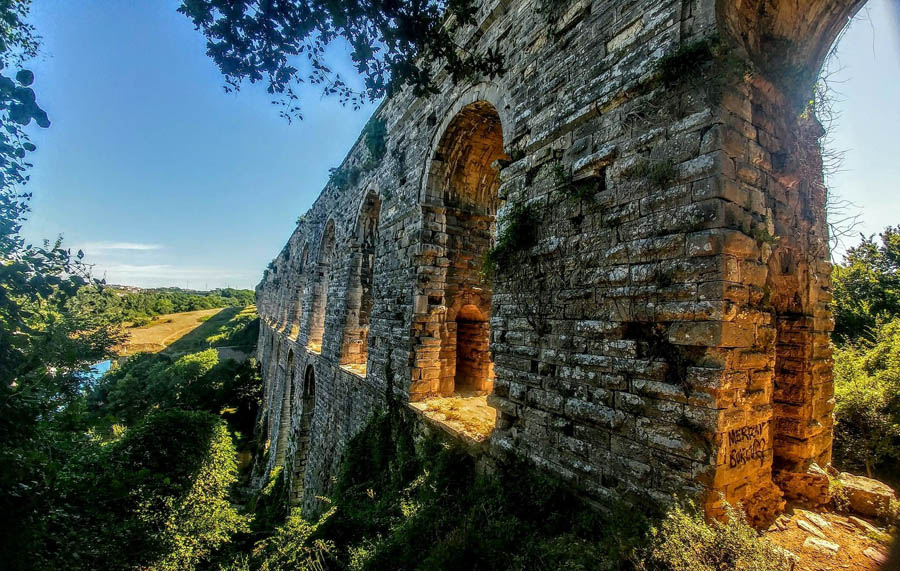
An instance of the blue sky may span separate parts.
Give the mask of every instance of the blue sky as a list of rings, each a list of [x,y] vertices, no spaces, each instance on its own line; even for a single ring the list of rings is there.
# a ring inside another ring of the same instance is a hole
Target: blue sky
[[[200,289],[222,286],[253,287],[267,264],[279,251],[294,228],[298,216],[308,208],[326,182],[329,168],[338,165],[375,107],[354,111],[331,99],[322,100],[318,87],[303,93],[304,119],[289,125],[278,113],[262,86],[250,86],[236,94],[224,94],[222,76],[205,53],[205,41],[186,18],[175,11],[178,1],[64,0],[34,0],[32,20],[43,37],[43,54],[34,65],[38,98],[53,122],[50,129],[34,134],[37,147],[30,186],[35,196],[27,235],[34,241],[62,233],[67,244],[85,251],[98,276],[106,275],[109,282],[148,286],[175,285]]]
[[[33,64],[38,98],[53,122],[50,129],[34,134],[38,145],[30,187],[35,197],[26,235],[34,241],[62,234],[68,246],[84,249],[97,274],[111,281],[146,287],[170,285],[200,289],[224,286],[253,287],[293,230],[297,217],[308,208],[326,182],[329,168],[338,165],[375,107],[353,111],[311,89],[302,94],[305,120],[289,124],[281,119],[261,86],[250,86],[236,94],[224,94],[221,75],[205,54],[204,39],[176,9],[176,0],[91,0],[34,0],[32,21],[44,39],[42,56]],[[838,120],[832,130],[833,147],[846,151],[843,170],[831,179],[837,194],[859,206],[862,232],[873,233],[890,224],[900,224],[900,104],[900,45],[898,19],[900,0],[871,0],[840,42],[832,82],[837,91]]]
[[[829,179],[829,187],[838,198],[855,204],[849,210],[859,216],[854,234],[843,241],[835,253],[838,260],[844,249],[857,243],[859,233],[871,234],[881,232],[887,225],[900,226],[900,0],[870,0],[852,22],[838,42],[836,51],[824,72],[834,92],[833,97],[836,118],[829,132],[827,146],[844,154],[840,170]]]

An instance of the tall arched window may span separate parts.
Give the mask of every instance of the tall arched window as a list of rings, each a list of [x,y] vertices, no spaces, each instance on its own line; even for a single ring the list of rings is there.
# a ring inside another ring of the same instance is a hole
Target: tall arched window
[[[281,339],[279,336],[275,341],[275,350],[271,355],[268,369],[269,373],[266,383],[266,391],[267,395],[266,404],[266,410],[273,411],[273,407],[275,402],[275,394],[277,386],[281,346]],[[271,437],[274,430],[274,423],[275,415],[270,412],[268,418],[267,434]]]
[[[330,282],[332,259],[334,250],[335,238],[334,222],[330,219],[324,231],[320,246],[317,272],[313,295],[313,302],[310,314],[310,322],[307,346],[310,350],[317,353],[321,352],[325,326],[328,290]]]
[[[297,444],[292,469],[291,499],[295,502],[300,499],[309,450],[312,420],[315,408],[315,372],[312,365],[308,365],[304,377],[302,397],[300,425],[297,437]]]
[[[294,365],[294,357],[293,350],[289,350],[287,362],[287,370],[284,376],[284,385],[282,393],[281,409],[276,447],[275,466],[283,466],[284,464],[291,423],[292,402],[295,370]]]
[[[298,338],[300,329],[302,312],[303,295],[308,278],[308,264],[309,250],[308,245],[305,245],[301,254],[293,296],[290,317],[290,337],[295,340]]]
[[[381,202],[375,193],[370,190],[362,205],[352,246],[351,267],[346,303],[346,314],[341,354],[341,364],[364,376],[366,371],[368,337],[370,318],[374,303],[373,288],[376,241]]]
[[[496,215],[500,202],[498,195],[499,181],[495,161],[505,158],[501,123],[496,109],[488,102],[478,101],[465,106],[447,125],[431,160],[423,209],[425,229],[423,236],[426,251],[435,253],[423,257],[420,269],[419,297],[428,303],[418,305],[413,334],[416,344],[416,357],[410,398],[417,400],[430,396],[448,396],[460,391],[478,394],[490,392],[493,386],[493,369],[489,349],[492,284],[486,281],[482,273],[482,263],[494,240]]]

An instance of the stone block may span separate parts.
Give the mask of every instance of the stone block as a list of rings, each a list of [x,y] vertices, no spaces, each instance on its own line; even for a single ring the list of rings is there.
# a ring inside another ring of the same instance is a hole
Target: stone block
[[[862,515],[873,517],[881,517],[888,512],[891,500],[896,499],[896,492],[885,484],[879,481],[861,476],[854,475],[843,471],[838,477],[837,481],[842,494],[847,500],[851,510]]]

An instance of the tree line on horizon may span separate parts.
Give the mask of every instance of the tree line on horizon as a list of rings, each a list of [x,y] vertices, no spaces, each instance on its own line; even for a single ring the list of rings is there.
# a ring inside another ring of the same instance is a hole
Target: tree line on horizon
[[[166,288],[144,289],[136,291],[119,287],[101,286],[81,288],[76,296],[78,303],[84,307],[91,304],[91,310],[109,314],[123,323],[127,323],[134,327],[146,326],[155,316],[177,313],[234,306],[245,307],[255,303],[255,292],[251,290],[224,288],[207,291],[182,290],[178,288]]]

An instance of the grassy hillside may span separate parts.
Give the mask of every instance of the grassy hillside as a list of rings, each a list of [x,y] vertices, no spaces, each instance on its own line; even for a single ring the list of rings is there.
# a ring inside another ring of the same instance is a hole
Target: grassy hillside
[[[128,328],[129,338],[123,349],[123,354],[132,354],[140,352],[158,352],[164,350],[171,344],[198,327],[206,321],[224,309],[218,308],[167,314],[156,317],[147,324],[139,327]]]
[[[251,305],[244,307],[229,307],[221,310],[191,330],[169,345],[166,352],[174,355],[195,352],[214,347],[226,347],[245,352],[251,352],[255,346],[258,334],[258,318],[255,306]]]
[[[255,306],[251,305],[244,307],[229,307],[222,309],[217,308],[163,315],[156,318],[148,325],[127,329],[131,336],[121,353],[129,355],[141,352],[157,352],[164,351],[171,356],[194,352],[215,347],[229,347],[239,352],[247,353],[253,350],[258,332],[257,317]]]

